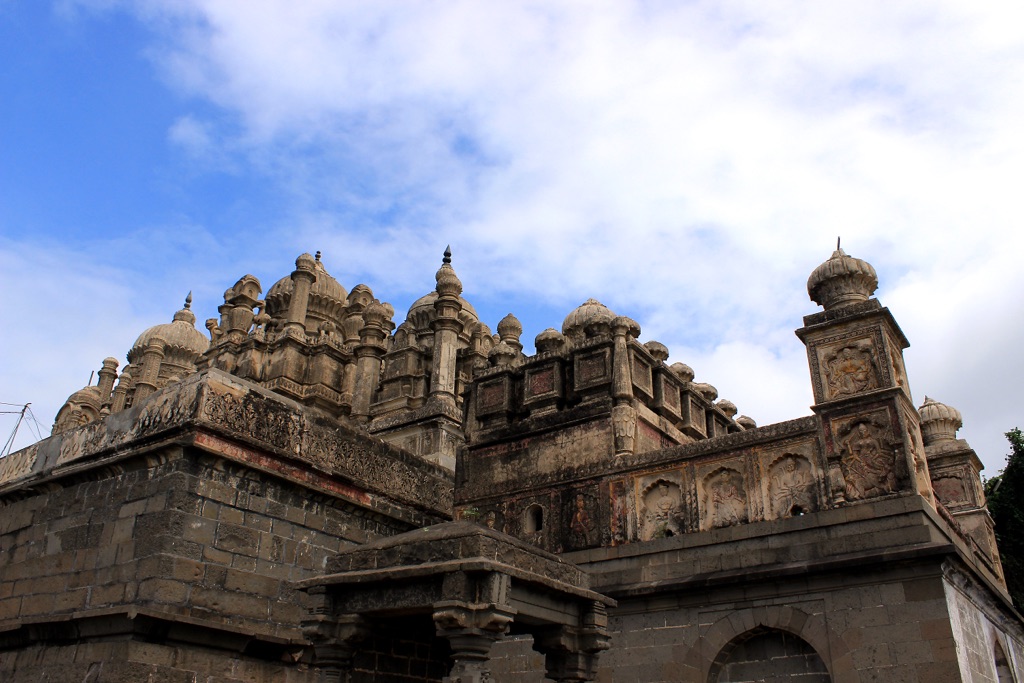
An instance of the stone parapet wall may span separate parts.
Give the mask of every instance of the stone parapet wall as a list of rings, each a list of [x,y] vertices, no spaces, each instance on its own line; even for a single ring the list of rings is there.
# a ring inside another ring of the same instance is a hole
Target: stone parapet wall
[[[174,645],[146,642],[125,637],[114,641],[67,644],[34,645],[15,651],[0,651],[0,678],[7,683],[36,683],[40,681],[104,683],[245,683],[318,683],[319,673],[307,663],[274,661],[245,655],[239,652],[229,653],[195,645]]]
[[[164,440],[181,440],[183,432],[205,433],[203,446],[253,466],[318,487],[331,486],[337,495],[349,495],[355,502],[378,507],[391,516],[407,515],[411,523],[424,524],[451,513],[451,473],[373,438],[341,422],[218,370],[208,370],[164,389],[131,408],[52,437],[0,460],[0,496],[48,479],[111,464],[135,452],[144,452]]]

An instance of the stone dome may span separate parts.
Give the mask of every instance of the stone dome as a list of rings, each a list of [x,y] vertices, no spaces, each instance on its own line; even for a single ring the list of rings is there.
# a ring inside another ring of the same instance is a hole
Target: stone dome
[[[592,298],[586,301],[567,315],[562,324],[562,334],[568,336],[584,333],[587,326],[597,323],[610,325],[617,315],[600,302]]]
[[[320,252],[317,252],[314,263],[315,281],[311,284],[307,316],[319,321],[330,320],[340,325],[342,312],[346,304],[348,294],[345,288],[332,276],[327,272],[320,258]],[[274,319],[284,319],[287,315],[288,308],[294,285],[289,274],[277,281],[269,290],[265,298],[267,311]]]
[[[918,410],[921,420],[922,437],[926,446],[937,442],[954,440],[958,429],[962,426],[962,416],[958,410],[950,406],[938,402],[926,396],[923,404]]]
[[[865,261],[849,256],[838,246],[830,258],[815,269],[808,279],[807,288],[810,298],[827,311],[860,302],[867,301],[877,288],[878,280],[873,266]]]
[[[429,330],[429,322],[436,317],[434,303],[437,299],[439,294],[435,291],[431,291],[418,299],[410,306],[406,318],[417,331],[422,332]],[[471,334],[473,326],[479,322],[479,317],[474,307],[463,297],[459,295],[458,299],[462,306],[459,316],[460,321],[465,325],[464,335]]]
[[[128,354],[128,360],[133,363],[140,360],[146,348],[155,337],[163,341],[166,349],[183,351],[196,357],[201,356],[207,349],[209,345],[209,339],[195,328],[196,316],[190,311],[192,296],[190,292],[185,301],[184,308],[174,314],[172,322],[156,325],[144,331],[137,339]]]

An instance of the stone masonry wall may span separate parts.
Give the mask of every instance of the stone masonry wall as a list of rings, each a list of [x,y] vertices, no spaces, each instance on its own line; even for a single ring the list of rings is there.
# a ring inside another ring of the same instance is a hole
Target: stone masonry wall
[[[304,613],[299,593],[289,584],[323,569],[326,559],[344,546],[407,530],[409,525],[191,448],[173,445],[124,463],[120,470],[91,471],[92,480],[51,482],[47,489],[20,492],[20,499],[9,499],[0,512],[0,648],[24,645],[50,632],[37,626],[116,614],[147,615],[254,637],[294,657],[302,649],[299,623]],[[17,665],[9,653],[0,658],[0,673]],[[216,640],[207,632],[201,642],[214,646]]]

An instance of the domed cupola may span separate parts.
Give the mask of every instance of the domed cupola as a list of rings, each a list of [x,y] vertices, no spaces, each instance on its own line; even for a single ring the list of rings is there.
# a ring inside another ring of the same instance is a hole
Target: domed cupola
[[[595,326],[609,326],[616,317],[615,313],[598,301],[592,298],[586,301],[567,315],[562,324],[562,333],[573,347],[584,341],[588,335],[588,328]]]
[[[321,260],[321,252],[317,251],[314,258],[314,267],[315,279],[311,286],[306,313],[305,328],[308,333],[313,334],[326,322],[330,322],[338,329],[342,328],[346,311],[347,291],[336,279],[327,272]],[[267,312],[274,321],[286,321],[291,297],[294,286],[290,274],[277,281],[270,289],[265,298]]]
[[[137,339],[127,355],[128,361],[134,365],[141,364],[142,358],[146,349],[155,338],[163,342],[164,356],[159,375],[162,380],[173,381],[194,372],[196,362],[209,346],[209,339],[195,328],[196,317],[191,310],[192,295],[190,291],[182,309],[174,314],[172,322],[156,325],[143,332]]]
[[[928,446],[938,442],[951,441],[956,438],[956,433],[962,425],[962,416],[958,410],[950,406],[938,402],[926,396],[923,404],[918,410],[921,420],[922,437],[925,445]]]
[[[827,311],[868,300],[877,288],[878,281],[875,269],[867,262],[847,255],[837,244],[837,248],[830,258],[815,269],[808,279],[807,288],[810,298]]]
[[[101,413],[102,399],[99,387],[95,386],[88,386],[71,394],[56,416],[55,421],[51,434],[55,435],[83,425],[98,419]]]

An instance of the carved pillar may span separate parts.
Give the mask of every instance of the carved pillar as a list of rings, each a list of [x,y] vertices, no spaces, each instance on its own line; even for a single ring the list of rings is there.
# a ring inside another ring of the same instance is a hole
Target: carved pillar
[[[458,335],[462,332],[463,324],[459,317],[462,307],[461,297],[462,285],[451,265],[451,255],[450,248],[446,248],[442,266],[436,273],[436,291],[438,296],[434,303],[436,317],[432,324],[434,340],[430,397],[454,408],[456,404],[455,386],[456,382],[456,365],[458,345]]]
[[[309,591],[309,610],[301,625],[303,636],[314,645],[314,664],[320,671],[320,683],[351,683],[354,658],[360,646],[369,636],[370,628],[366,620],[357,614],[333,615],[333,603],[324,586],[318,586]]]
[[[386,351],[386,341],[389,329],[394,327],[391,321],[394,311],[391,305],[374,300],[366,308],[363,315],[364,325],[360,331],[360,342],[355,351],[357,358],[356,377],[352,402],[351,414],[361,423],[369,420],[371,400],[379,382],[382,359]]]
[[[135,404],[156,391],[158,375],[161,363],[165,355],[164,349],[165,341],[157,336],[150,340],[143,354],[141,373],[140,377],[135,383],[133,402]]]
[[[554,627],[542,631],[534,636],[534,649],[545,656],[546,678],[556,681],[592,681],[596,679],[599,653],[610,648],[607,613],[604,604],[596,602],[583,616],[580,625],[575,627],[566,626]]]
[[[131,369],[129,365],[121,374],[118,380],[116,389],[114,389],[111,400],[111,412],[119,412],[125,408],[128,392],[132,386]]]
[[[444,577],[442,590],[443,600],[434,604],[433,617],[438,635],[448,640],[452,651],[452,666],[448,676],[443,679],[444,683],[485,683],[490,680],[487,665],[492,644],[505,635],[517,612],[507,604],[510,585],[509,575],[492,572],[477,574],[454,572]]]
[[[628,336],[635,337],[640,333],[640,326],[628,317],[620,316],[613,319],[611,327],[614,341],[612,366],[612,394],[614,401],[612,416],[616,455],[632,454],[635,446],[636,412],[632,405],[633,397],[633,387],[628,342]]]
[[[107,358],[103,360],[102,367],[99,371],[99,377],[98,384],[101,405],[106,403],[110,400],[112,391],[117,374],[118,361],[114,358]]]
[[[288,309],[285,329],[294,332],[305,334],[305,321],[311,287],[316,278],[315,269],[315,260],[310,254],[305,253],[296,258],[296,269],[291,275],[293,286]]]
[[[490,679],[487,667],[490,650],[494,642],[504,636],[516,612],[510,608],[493,604],[481,604],[458,601],[444,601],[436,604],[433,616],[438,635],[447,639],[451,648],[452,665],[448,676],[443,679],[444,683],[487,683]]]

